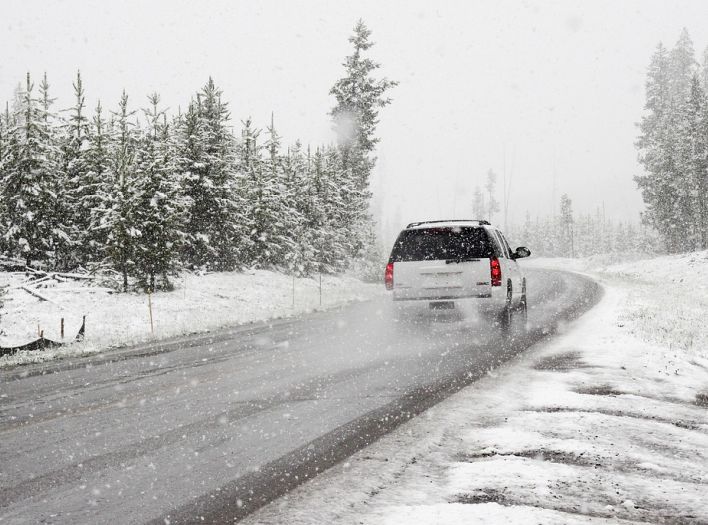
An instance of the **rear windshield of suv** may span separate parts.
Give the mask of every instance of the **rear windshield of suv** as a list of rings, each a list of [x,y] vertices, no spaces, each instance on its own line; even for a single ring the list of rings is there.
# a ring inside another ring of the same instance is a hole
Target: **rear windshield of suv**
[[[433,260],[449,260],[483,258],[493,257],[493,248],[486,232],[483,228],[475,227],[441,227],[439,228],[432,228],[405,230],[400,234],[395,243],[390,258],[390,262],[403,262]]]

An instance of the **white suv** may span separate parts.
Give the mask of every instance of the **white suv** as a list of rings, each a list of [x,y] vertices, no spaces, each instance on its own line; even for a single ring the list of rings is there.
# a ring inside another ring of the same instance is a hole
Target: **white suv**
[[[387,289],[393,291],[393,301],[429,302],[430,308],[454,308],[455,302],[464,299],[474,299],[483,310],[497,313],[503,327],[509,327],[514,311],[520,311],[526,316],[526,279],[516,259],[528,257],[531,251],[522,246],[512,252],[502,233],[488,222],[481,220],[449,220],[411,223],[400,233],[393,247],[385,273],[385,284]]]

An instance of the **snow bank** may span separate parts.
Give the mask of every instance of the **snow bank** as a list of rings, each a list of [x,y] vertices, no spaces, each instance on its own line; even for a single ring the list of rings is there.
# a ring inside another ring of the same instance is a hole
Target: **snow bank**
[[[0,367],[51,359],[61,356],[98,352],[112,346],[124,346],[179,335],[210,330],[225,326],[294,315],[319,309],[333,307],[349,301],[363,300],[383,291],[383,286],[364,283],[352,276],[322,276],[322,306],[320,302],[318,278],[299,278],[294,281],[292,277],[269,271],[253,271],[247,273],[227,272],[204,275],[185,274],[174,282],[176,289],[172,292],[159,292],[152,295],[153,331],[151,331],[148,296],[144,294],[111,294],[74,283],[52,283],[40,292],[53,302],[42,302],[18,287],[24,276],[20,274],[0,273],[0,286],[5,284],[10,286],[0,318],[0,346],[20,345],[36,338],[40,329],[48,339],[60,340],[60,318],[65,318],[65,340],[73,339],[81,324],[82,318],[86,314],[86,340],[60,349],[20,353],[0,359]]]
[[[708,251],[691,253],[636,260],[629,259],[619,263],[613,263],[606,257],[595,257],[579,259],[537,259],[529,261],[529,265],[534,266],[579,271],[595,277],[608,285],[624,289],[627,295],[620,321],[627,322],[632,332],[643,340],[660,344],[671,349],[682,349],[685,357],[700,357],[698,349],[708,349],[708,332],[704,322],[708,314]]]
[[[686,255],[623,262],[546,260],[529,262],[533,265],[568,269],[570,264],[602,281],[606,293],[600,304],[550,343],[540,345],[424,413],[350,459],[251,516],[245,523],[348,523],[381,524],[433,523],[440,524],[475,523],[707,523],[708,519],[708,370],[707,322],[708,251]]]

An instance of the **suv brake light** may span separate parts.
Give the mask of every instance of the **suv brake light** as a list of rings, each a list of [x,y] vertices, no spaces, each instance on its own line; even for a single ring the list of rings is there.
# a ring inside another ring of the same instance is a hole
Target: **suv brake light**
[[[501,286],[502,280],[502,275],[500,263],[497,257],[492,257],[490,260],[490,270],[491,286]]]
[[[385,285],[387,290],[392,290],[393,288],[393,280],[394,264],[393,262],[389,262],[386,267],[385,274]]]

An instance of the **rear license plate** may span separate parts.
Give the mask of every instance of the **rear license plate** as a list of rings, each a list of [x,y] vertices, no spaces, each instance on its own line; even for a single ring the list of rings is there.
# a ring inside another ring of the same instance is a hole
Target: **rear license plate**
[[[453,309],[455,308],[455,303],[452,301],[438,301],[436,302],[430,302],[429,304],[429,308],[438,310]]]

